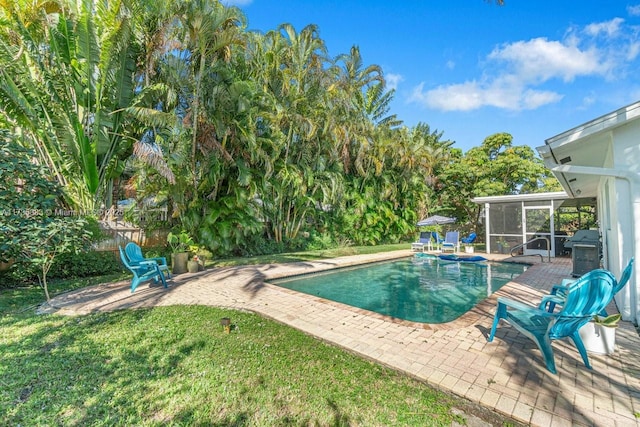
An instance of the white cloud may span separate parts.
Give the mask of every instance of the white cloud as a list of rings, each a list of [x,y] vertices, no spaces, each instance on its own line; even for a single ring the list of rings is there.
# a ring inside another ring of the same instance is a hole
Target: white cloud
[[[446,111],[470,111],[487,106],[514,111],[535,109],[548,104],[558,102],[565,96],[561,93],[544,87],[552,82],[561,82],[569,84],[579,77],[597,77],[612,79],[624,75],[629,64],[640,56],[640,40],[637,36],[636,29],[626,26],[622,18],[615,18],[605,22],[593,23],[582,28],[570,28],[563,40],[549,40],[543,37],[499,45],[485,58],[482,77],[461,83],[453,83],[425,89],[424,82],[415,87],[407,100],[429,108]],[[629,9],[630,13],[640,13],[640,5],[636,9]]]
[[[510,81],[512,79],[507,78],[487,83],[480,83],[475,81],[467,82],[461,84],[443,85],[425,92],[423,83],[419,84],[413,91],[408,102],[416,102],[430,108],[445,111],[469,111],[488,106],[508,110],[531,110],[550,103],[557,102],[562,99],[562,95],[551,91],[543,91],[530,89]]]
[[[634,42],[629,44],[629,47],[627,51],[626,58],[627,61],[631,61],[635,60],[640,52],[640,42]]]
[[[533,110],[545,105],[558,102],[565,96],[552,91],[541,91],[537,90],[527,89],[520,96],[520,109],[527,110]]]
[[[627,9],[627,13],[631,16],[640,16],[640,5],[635,5],[633,6],[628,6]]]
[[[598,74],[605,74],[608,68],[606,62],[601,61],[599,52],[593,48],[582,50],[576,45],[562,43],[558,41],[549,41],[543,37],[527,41],[521,41],[509,44],[497,49],[489,54],[488,59],[492,60],[501,61],[509,68],[513,69],[513,73],[525,81],[530,83],[543,82],[553,78],[560,78],[566,81],[572,81],[576,76]]]
[[[583,109],[583,110],[588,108],[596,103],[596,97],[592,94],[590,94],[583,97],[582,104],[579,109]]]
[[[621,27],[625,20],[621,18],[614,18],[612,20],[600,23],[594,23],[590,24],[585,27],[585,33],[591,36],[595,37],[604,34],[608,37],[615,37],[620,33]]]
[[[387,89],[392,90],[398,89],[397,88],[399,83],[405,80],[404,79],[401,74],[397,74],[389,73],[384,75],[385,80]]]
[[[446,111],[460,110],[465,111],[476,109],[484,105],[482,89],[478,87],[477,82],[467,82],[460,84],[456,84],[445,86],[440,86],[434,89],[424,92],[424,84],[420,83],[412,92],[409,99],[410,102],[417,102],[431,108]]]

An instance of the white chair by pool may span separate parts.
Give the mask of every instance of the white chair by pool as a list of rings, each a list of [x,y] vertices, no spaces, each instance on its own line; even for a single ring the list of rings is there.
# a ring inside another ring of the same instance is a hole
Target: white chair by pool
[[[425,246],[428,250],[432,250],[431,233],[429,232],[421,232],[418,241],[414,243],[412,243],[412,251],[419,251],[424,252]]]
[[[458,231],[452,231],[446,233],[444,242],[442,242],[441,247],[441,251],[444,252],[451,250],[451,252],[457,252],[460,250],[459,233]]]

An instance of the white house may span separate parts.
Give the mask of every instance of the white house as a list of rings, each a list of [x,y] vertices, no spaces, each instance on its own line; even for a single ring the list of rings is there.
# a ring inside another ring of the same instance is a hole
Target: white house
[[[551,169],[570,198],[596,197],[599,226],[602,238],[604,266],[620,278],[621,272],[631,258],[635,257],[634,271],[628,284],[616,296],[616,303],[624,319],[638,324],[640,320],[640,114],[640,101],[545,140],[545,145],[537,148],[547,167]]]

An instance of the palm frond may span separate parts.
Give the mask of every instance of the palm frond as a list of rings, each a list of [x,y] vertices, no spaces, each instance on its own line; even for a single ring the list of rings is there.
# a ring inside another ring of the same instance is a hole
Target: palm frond
[[[134,155],[140,160],[153,168],[171,184],[175,184],[176,180],[174,175],[164,158],[161,150],[158,145],[146,143],[138,141],[134,145]]]

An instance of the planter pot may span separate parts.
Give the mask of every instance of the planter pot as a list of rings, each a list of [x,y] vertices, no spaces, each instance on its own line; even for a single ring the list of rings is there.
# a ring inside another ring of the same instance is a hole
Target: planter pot
[[[171,255],[172,263],[172,273],[179,274],[187,272],[188,252],[182,252],[178,253],[174,253]]]
[[[592,322],[587,322],[579,331],[580,336],[582,339],[586,349],[589,352],[597,354],[612,354],[615,350],[615,335],[616,327],[608,327]]]
[[[187,266],[188,272],[191,273],[197,273],[199,270],[200,265],[198,261],[188,261]]]

